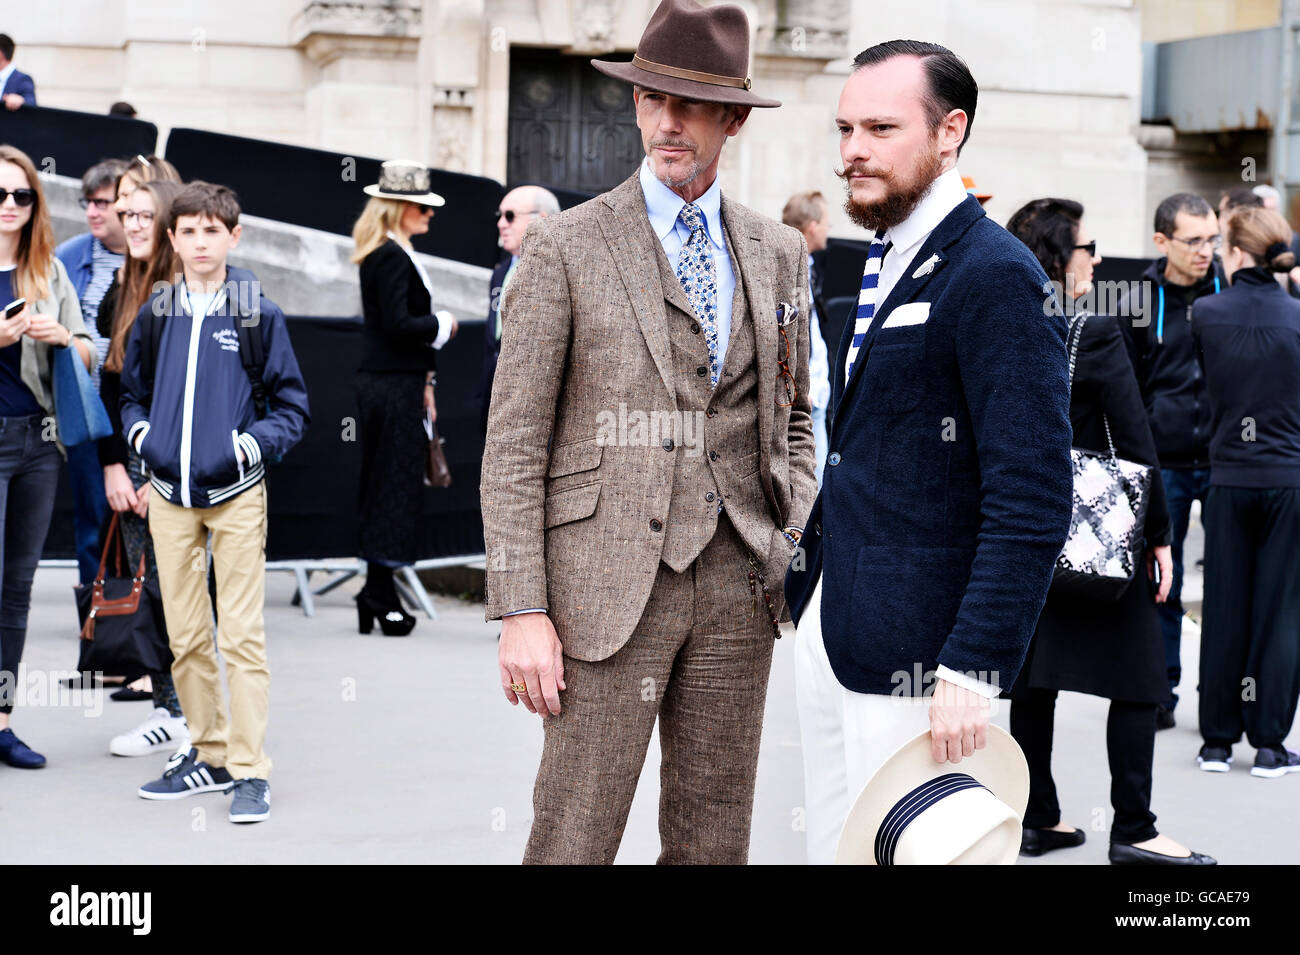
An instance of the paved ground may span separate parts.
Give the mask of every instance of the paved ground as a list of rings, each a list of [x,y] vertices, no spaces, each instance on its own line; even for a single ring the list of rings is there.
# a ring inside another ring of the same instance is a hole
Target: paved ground
[[[531,785],[541,748],[538,718],[504,703],[497,688],[495,627],[483,623],[481,606],[438,598],[439,623],[422,622],[407,640],[356,634],[351,584],[319,600],[315,619],[288,606],[293,587],[288,575],[271,575],[267,611],[273,679],[269,751],[275,760],[273,818],[263,825],[236,827],[224,818],[229,796],[207,795],[167,804],[137,799],[134,789],[160,771],[163,757],[126,759],[108,755],[108,739],[146,717],[149,704],[111,702],[100,690],[75,705],[30,706],[17,712],[15,729],[50,759],[46,770],[24,772],[0,765],[0,859],[7,863],[90,863],[463,862],[516,863],[521,856],[531,816]],[[1267,781],[1248,776],[1253,751],[1239,745],[1233,773],[1209,776],[1196,770],[1195,692],[1187,691],[1178,727],[1157,737],[1154,807],[1163,831],[1228,863],[1292,863],[1300,860],[1300,838],[1290,823],[1300,791],[1300,775]],[[793,826],[802,802],[801,761],[793,693],[791,638],[777,644],[759,771],[751,860],[759,864],[804,862],[802,835]],[[1106,701],[1065,693],[1058,705],[1055,769],[1066,819],[1091,830],[1087,845],[1043,860],[1055,864],[1104,864],[1109,807],[1104,735]],[[67,670],[77,658],[70,571],[42,569],[37,578],[26,665],[36,671]],[[653,745],[618,861],[649,862],[656,856],[657,746]],[[1188,624],[1184,687],[1195,687],[1196,627]],[[1189,602],[1199,596],[1199,576],[1194,569],[1187,584]],[[1192,560],[1200,550],[1198,526],[1190,545]]]

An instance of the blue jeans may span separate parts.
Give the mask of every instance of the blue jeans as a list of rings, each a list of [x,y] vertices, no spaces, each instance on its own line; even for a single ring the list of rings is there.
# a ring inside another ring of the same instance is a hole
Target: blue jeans
[[[13,701],[7,688],[16,688],[17,672],[24,646],[33,579],[51,519],[61,459],[54,441],[43,441],[41,416],[27,418],[0,418],[0,673],[14,675],[0,681],[0,713],[11,713]]]
[[[1184,610],[1181,603],[1181,592],[1184,568],[1183,562],[1184,542],[1188,529],[1192,502],[1197,499],[1204,505],[1209,486],[1210,473],[1209,469],[1173,469],[1161,468],[1161,474],[1165,488],[1172,529],[1172,547],[1173,577],[1168,600],[1157,608],[1166,652],[1167,673],[1170,687],[1169,709],[1174,710],[1179,698],[1175,690],[1181,678],[1180,641]]]
[[[103,473],[98,457],[97,441],[86,442],[67,448],[67,462],[70,485],[74,498],[74,534],[80,581],[84,585],[91,583],[97,572],[100,558],[99,537],[107,506]]]

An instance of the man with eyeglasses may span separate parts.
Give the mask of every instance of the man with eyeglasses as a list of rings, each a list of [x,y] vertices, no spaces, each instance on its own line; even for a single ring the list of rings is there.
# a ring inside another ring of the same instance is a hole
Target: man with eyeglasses
[[[100,304],[124,258],[126,243],[122,224],[113,208],[117,183],[127,165],[119,159],[107,159],[92,166],[83,175],[81,204],[84,209],[89,232],[70,238],[56,248],[56,256],[62,261],[78,295],[86,327],[94,341],[97,354],[92,380],[95,390],[99,389],[99,374],[109,347],[109,340],[97,334],[97,320]],[[92,441],[67,448],[67,462],[74,499],[74,531],[81,584],[91,583],[99,563],[98,544],[99,529],[106,505],[103,472],[99,462],[96,443]]]
[[[496,266],[491,276],[489,310],[485,327],[485,339],[481,403],[481,429],[485,435],[492,387],[500,349],[501,333],[500,304],[517,264],[523,236],[532,222],[560,212],[559,202],[551,192],[539,186],[527,185],[515,188],[506,194],[494,215],[500,246],[506,254]]]
[[[1120,303],[1121,326],[1130,350],[1155,440],[1173,528],[1173,580],[1167,601],[1158,607],[1165,644],[1170,701],[1157,709],[1157,728],[1166,729],[1175,726],[1176,689],[1181,677],[1180,646],[1183,612],[1180,596],[1183,577],[1183,549],[1193,500],[1204,502],[1209,485],[1210,406],[1191,338],[1191,318],[1195,300],[1227,286],[1217,254],[1221,241],[1216,215],[1208,202],[1195,194],[1179,193],[1162,200],[1155,213],[1153,242],[1162,255],[1144,271],[1141,283]]]

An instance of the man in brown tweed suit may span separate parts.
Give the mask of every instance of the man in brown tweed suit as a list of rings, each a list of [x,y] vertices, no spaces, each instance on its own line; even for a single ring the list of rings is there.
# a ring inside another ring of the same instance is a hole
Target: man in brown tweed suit
[[[753,106],[779,106],[748,91],[748,26],[743,11],[733,6],[704,8],[692,0],[664,0],[649,23],[632,63],[592,62],[605,73],[631,83],[647,158],[640,171],[608,194],[530,226],[504,305],[501,355],[492,395],[481,487],[487,562],[487,619],[503,618],[499,669],[506,698],[544,716],[545,743],[534,792],[535,818],[524,862],[610,863],[615,858],[656,718],[662,743],[661,862],[742,863],[746,860],[762,717],[785,570],[816,493],[808,385],[808,289],[805,245],[799,234],[722,196],[715,176],[723,143],[738,132]]]

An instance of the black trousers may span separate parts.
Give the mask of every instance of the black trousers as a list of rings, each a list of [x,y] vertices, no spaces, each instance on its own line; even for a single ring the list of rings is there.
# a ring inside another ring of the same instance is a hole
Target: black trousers
[[[1204,605],[1200,657],[1199,719],[1202,736],[1209,745],[1232,746],[1244,733],[1255,749],[1280,745],[1290,731],[1295,718],[1300,687],[1300,493],[1300,488],[1245,488],[1213,486],[1206,499],[1204,515],[1206,534]]]
[[[1108,715],[1106,739],[1111,778],[1111,801],[1114,812],[1110,841],[1114,843],[1133,844],[1156,837],[1155,816],[1150,809],[1155,728],[1155,704],[1112,701]],[[1012,701],[1010,713],[1011,733],[1025,754],[1030,772],[1030,791],[1023,825],[1027,828],[1050,828],[1062,820],[1050,763],[1054,730],[1054,711],[1058,691],[1034,688]]]

